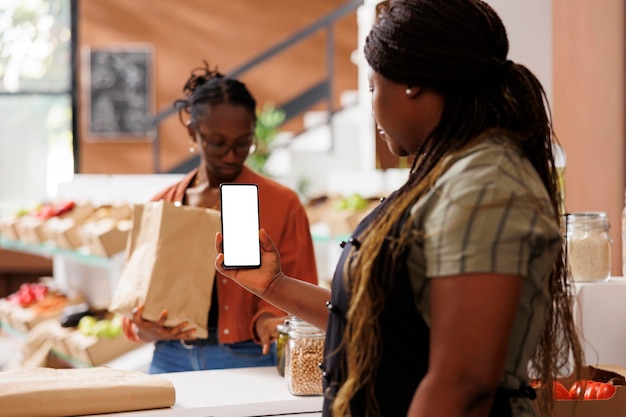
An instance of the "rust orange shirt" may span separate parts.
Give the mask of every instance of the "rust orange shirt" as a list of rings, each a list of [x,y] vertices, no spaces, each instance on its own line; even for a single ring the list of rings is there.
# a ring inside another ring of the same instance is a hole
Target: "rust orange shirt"
[[[254,172],[245,166],[242,172],[233,183],[253,183],[258,185],[259,195],[260,226],[265,229],[278,248],[280,253],[282,270],[289,276],[317,284],[318,280],[312,239],[308,219],[304,208],[295,192],[289,188]],[[219,311],[218,318],[218,335],[220,343],[233,343],[252,339],[259,343],[254,332],[254,324],[260,313],[269,312],[277,316],[287,314],[262,300],[221,274],[216,272],[216,284]],[[198,170],[189,173],[179,182],[165,189],[153,197],[152,201],[164,200],[170,202],[184,202],[185,192]]]

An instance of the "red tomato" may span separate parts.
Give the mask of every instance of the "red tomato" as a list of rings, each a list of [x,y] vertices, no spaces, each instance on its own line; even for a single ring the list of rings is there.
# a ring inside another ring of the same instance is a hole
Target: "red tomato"
[[[72,211],[72,210],[75,206],[75,202],[73,201],[66,201],[58,203],[57,203],[55,207],[56,211],[55,215],[59,216],[68,212]]]
[[[590,380],[586,380],[582,379],[584,380],[578,380],[574,382],[571,386],[569,390],[569,398],[572,399],[583,399],[584,397],[585,392],[587,384]]]
[[[55,211],[54,207],[50,204],[47,204],[43,206],[37,211],[36,216],[46,220],[52,217],[54,217],[55,213]]]
[[[609,383],[605,383],[589,380],[576,380],[569,389],[569,399],[582,399],[586,400],[605,399],[611,398],[615,393],[616,387]]]
[[[19,299],[19,304],[23,307],[28,307],[36,301],[36,300],[35,296],[31,293],[23,293],[25,294],[20,294]]]
[[[616,387],[613,385],[609,383],[601,383],[597,391],[596,399],[606,399],[610,398],[614,395],[616,391]]]
[[[586,385],[586,386],[583,398],[586,400],[593,400],[597,398],[598,390],[601,384],[600,382],[590,381],[588,381]]]
[[[567,388],[560,382],[558,381],[554,381],[553,388],[553,398],[560,400],[567,399],[569,399],[569,392]]]

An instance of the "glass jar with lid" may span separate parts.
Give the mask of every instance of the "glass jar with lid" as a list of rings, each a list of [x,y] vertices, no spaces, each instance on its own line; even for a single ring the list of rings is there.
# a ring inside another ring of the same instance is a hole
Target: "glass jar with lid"
[[[290,393],[294,395],[322,395],[323,390],[322,373],[320,365],[323,359],[323,354],[325,339],[325,332],[306,322],[295,317],[289,317],[289,335],[285,353],[285,376]]]
[[[610,223],[606,212],[575,212],[566,216],[567,255],[570,277],[573,281],[584,282],[602,281],[610,278],[611,264],[611,239],[609,235]]]

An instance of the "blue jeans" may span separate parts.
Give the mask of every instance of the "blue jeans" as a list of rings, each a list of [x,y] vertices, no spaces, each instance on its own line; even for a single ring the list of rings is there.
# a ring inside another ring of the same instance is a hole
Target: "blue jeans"
[[[155,349],[149,369],[149,374],[204,370],[251,367],[268,366],[276,366],[276,347],[274,342],[271,346],[270,352],[266,355],[262,355],[262,346],[257,344],[250,340],[232,344],[221,344],[198,346],[185,346],[179,340],[155,342]]]

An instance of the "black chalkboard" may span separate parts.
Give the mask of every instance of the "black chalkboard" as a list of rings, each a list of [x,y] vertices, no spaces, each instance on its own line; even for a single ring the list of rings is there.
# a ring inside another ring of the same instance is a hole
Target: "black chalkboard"
[[[89,51],[89,90],[90,96],[89,103],[90,107],[89,116],[89,134],[93,137],[109,138],[128,137],[146,137],[149,130],[149,121],[152,113],[151,90],[151,49],[93,49]]]

